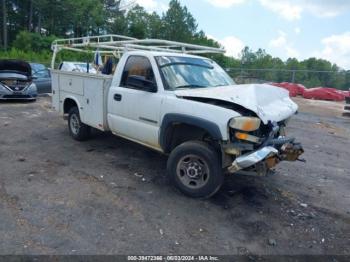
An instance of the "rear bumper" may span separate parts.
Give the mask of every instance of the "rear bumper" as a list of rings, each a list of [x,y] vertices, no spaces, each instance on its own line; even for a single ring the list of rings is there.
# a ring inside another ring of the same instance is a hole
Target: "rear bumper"
[[[261,176],[266,175],[278,162],[283,161],[296,161],[299,157],[304,151],[300,143],[294,143],[294,139],[288,139],[282,138],[280,139],[275,139],[272,144],[267,146],[263,146],[257,150],[237,157],[228,169],[229,173],[235,173],[242,170],[248,171],[247,174],[255,174]]]

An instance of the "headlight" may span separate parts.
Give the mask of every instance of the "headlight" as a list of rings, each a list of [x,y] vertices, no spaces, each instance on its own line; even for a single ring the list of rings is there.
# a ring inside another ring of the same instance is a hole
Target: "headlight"
[[[235,132],[235,136],[236,138],[241,140],[245,140],[255,143],[260,143],[261,141],[262,140],[258,137],[244,133],[239,132]]]
[[[3,92],[1,93],[5,92],[5,93],[9,91],[7,88],[5,88],[1,83],[0,85],[0,92]]]
[[[31,83],[27,90],[30,92],[37,92],[37,88],[35,84],[33,83]]]
[[[253,117],[235,117],[237,118],[232,118],[229,123],[229,126],[234,129],[244,131],[254,131],[260,128],[261,121],[259,118]]]

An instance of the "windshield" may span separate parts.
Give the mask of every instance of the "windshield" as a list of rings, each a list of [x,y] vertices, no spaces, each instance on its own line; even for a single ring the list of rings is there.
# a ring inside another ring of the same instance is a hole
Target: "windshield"
[[[195,58],[189,57],[165,56],[160,56],[155,58],[156,59],[165,82],[165,89],[170,90],[175,90],[183,88],[202,88],[209,87],[226,86],[235,84],[234,82],[227,74],[223,69],[214,62],[208,59]]]
[[[32,67],[32,71],[33,75],[35,73],[46,69],[47,68],[43,65],[42,64],[30,63],[31,69]]]
[[[50,77],[49,70],[42,64],[30,63],[30,65],[32,69],[32,75],[37,78],[48,78]]]

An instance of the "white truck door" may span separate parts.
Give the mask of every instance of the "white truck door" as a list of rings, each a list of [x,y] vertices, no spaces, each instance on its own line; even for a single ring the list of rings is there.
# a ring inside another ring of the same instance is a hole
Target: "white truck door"
[[[109,111],[108,114],[108,122],[112,131],[117,134],[150,146],[156,149],[160,149],[158,135],[160,123],[160,109],[162,101],[162,96],[157,92],[156,81],[151,63],[147,57],[141,56],[130,56],[126,61],[119,86],[112,86],[109,93],[108,104]],[[156,89],[153,92],[141,85],[142,79],[148,83],[153,83]],[[141,82],[132,82],[130,77],[141,79]]]

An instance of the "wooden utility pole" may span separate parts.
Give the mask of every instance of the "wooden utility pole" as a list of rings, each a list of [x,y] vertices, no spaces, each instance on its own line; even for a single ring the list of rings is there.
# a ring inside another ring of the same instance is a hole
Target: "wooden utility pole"
[[[3,46],[4,50],[7,50],[7,46],[8,42],[7,37],[7,15],[6,4],[6,0],[2,0],[2,7],[3,15],[2,13],[3,19],[2,23],[3,29]]]

